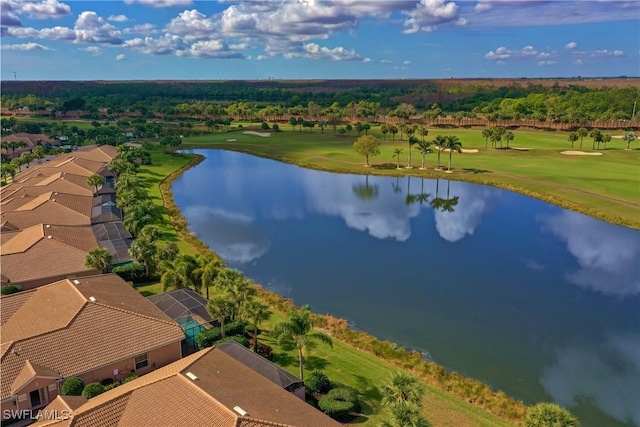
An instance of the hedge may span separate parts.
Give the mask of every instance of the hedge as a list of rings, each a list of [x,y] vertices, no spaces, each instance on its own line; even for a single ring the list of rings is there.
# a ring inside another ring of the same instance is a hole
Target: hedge
[[[331,390],[319,399],[318,405],[322,411],[333,418],[338,419],[344,418],[352,412],[360,410],[357,393],[355,390],[348,388],[337,388]]]
[[[235,335],[231,336],[228,336],[213,343],[214,346],[220,345],[220,344],[231,341],[235,341],[247,348],[249,348],[250,344],[249,340],[247,337],[240,335]]]
[[[90,383],[86,385],[82,391],[81,395],[86,398],[90,399],[100,394],[104,393],[105,389],[105,387],[101,384],[97,382],[93,382],[95,383]]]
[[[222,339],[221,327],[214,327],[197,334],[195,338],[197,348],[200,349],[213,346],[218,341]],[[246,322],[239,320],[225,324],[225,336],[243,335],[246,327]]]
[[[138,375],[135,373],[131,373],[123,380],[123,384],[134,380],[138,378]]]
[[[66,379],[62,385],[61,390],[61,395],[66,396],[81,396],[85,385],[83,381],[78,377],[71,377]]]
[[[12,285],[7,285],[9,286],[2,287],[0,292],[2,296],[3,295],[7,295],[19,292],[21,290],[17,287]]]
[[[128,281],[134,282],[134,283],[142,281],[146,279],[146,273],[144,265],[135,263],[132,263],[120,266],[117,266],[112,269],[112,272],[118,274],[123,280]]]

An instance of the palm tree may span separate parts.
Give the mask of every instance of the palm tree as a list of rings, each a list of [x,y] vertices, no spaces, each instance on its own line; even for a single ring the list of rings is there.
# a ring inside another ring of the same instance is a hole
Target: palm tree
[[[507,144],[507,148],[509,148],[509,142],[513,140],[515,136],[513,132],[511,131],[506,131],[503,137]]]
[[[427,127],[422,125],[418,127],[418,133],[419,133],[423,142],[424,142],[425,137],[428,136],[429,131]]]
[[[446,148],[449,149],[449,163],[447,172],[450,173],[451,171],[451,167],[452,155],[453,151],[458,151],[456,152],[461,153],[461,150],[462,144],[459,140],[457,136],[451,135],[446,138]]]
[[[594,129],[590,132],[590,136],[594,139],[593,140],[592,150],[595,150],[595,146],[596,142],[599,144],[602,138],[602,134],[600,130],[598,129]]]
[[[387,416],[380,422],[380,427],[429,427],[430,423],[421,415],[419,406],[402,403],[395,403],[387,407]]]
[[[571,147],[573,150],[574,144],[579,138],[578,134],[575,132],[570,132],[568,136],[568,140],[571,144]]]
[[[630,131],[626,131],[628,132],[625,132],[623,139],[627,144],[627,145],[626,149],[629,150],[630,148],[630,144],[637,138],[634,132]]]
[[[332,346],[332,341],[330,337],[322,333],[313,330],[313,320],[311,316],[310,306],[306,305],[302,307],[292,310],[285,321],[279,322],[273,327],[273,334],[277,339],[279,343],[288,342],[292,343],[297,348],[299,360],[299,376],[303,381],[303,363],[304,365],[303,351],[313,341],[320,341]]]
[[[487,128],[482,130],[482,136],[485,140],[485,148],[487,148],[488,143],[488,139],[492,136],[492,132],[491,128]]]
[[[612,137],[608,134],[604,134],[606,135],[603,135],[601,141],[605,146],[605,151],[606,149],[606,144],[610,142]]]
[[[147,277],[150,275],[152,265],[154,257],[157,252],[157,248],[154,242],[146,236],[141,236],[138,238],[136,238],[129,249],[129,253],[137,262],[142,262],[145,267],[145,273]]]
[[[45,157],[45,148],[41,145],[37,145],[32,151],[32,153],[37,160],[38,160],[38,164],[41,164],[41,159]]]
[[[86,255],[85,264],[88,267],[100,270],[105,273],[108,267],[112,261],[112,254],[108,250],[104,248],[99,247],[92,250]]]
[[[434,138],[433,142],[434,144],[437,148],[438,152],[437,163],[436,170],[441,170],[440,160],[440,156],[442,151],[445,147],[447,139],[442,135],[438,135]]]
[[[269,319],[271,313],[268,309],[268,306],[255,299],[251,299],[245,302],[243,309],[246,316],[252,323],[254,327],[253,338],[253,349],[254,353],[257,349],[258,341],[258,331],[260,323]]]
[[[140,201],[127,209],[123,224],[127,230],[135,236],[147,225],[151,224],[156,222],[160,216],[156,205],[149,201]]]
[[[580,423],[569,411],[554,403],[541,402],[531,407],[527,410],[526,416],[524,422],[524,427],[544,427],[548,426],[559,427],[578,427]]]
[[[588,135],[588,131],[586,128],[582,127],[581,127],[576,132],[580,139],[580,148],[582,149],[583,142],[583,138],[587,136]]]
[[[400,162],[400,156],[403,150],[404,149],[399,148],[395,148],[394,151],[393,157],[396,158],[397,158],[397,169],[401,169],[399,162]]]
[[[383,384],[380,390],[382,397],[382,404],[386,406],[398,402],[420,405],[422,397],[424,393],[424,388],[418,379],[402,371],[397,371],[392,373],[391,377],[387,383]]]
[[[407,168],[409,169],[413,168],[412,163],[412,154],[411,147],[419,142],[417,138],[416,138],[412,135],[410,135],[408,139],[409,150],[408,151],[408,163]]]
[[[224,296],[217,296],[210,300],[207,306],[207,310],[211,316],[220,322],[221,328],[221,334],[222,338],[225,338],[225,321],[230,315],[232,311],[233,307],[231,301],[223,295]]]
[[[89,175],[87,182],[87,184],[94,187],[94,195],[98,193],[99,187],[103,185],[106,181],[105,177],[102,176],[98,174],[94,174],[90,176]]]
[[[16,170],[15,166],[9,163],[2,165],[1,170],[2,175],[4,183],[6,184],[7,180],[7,175],[11,175],[12,181],[16,174]]]
[[[429,142],[420,142],[419,144],[418,142],[416,149],[419,150],[422,156],[422,163],[420,168],[421,170],[425,170],[425,156],[433,151],[430,149],[431,143]]]
[[[222,267],[222,261],[216,258],[200,257],[198,260],[199,268],[193,273],[199,278],[201,283],[200,287],[205,289],[206,294],[206,298],[209,299],[209,289],[212,284],[220,272]]]

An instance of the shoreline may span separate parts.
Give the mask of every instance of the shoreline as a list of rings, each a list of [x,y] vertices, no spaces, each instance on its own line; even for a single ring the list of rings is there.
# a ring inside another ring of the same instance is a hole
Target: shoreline
[[[436,363],[425,360],[419,352],[406,349],[386,340],[381,340],[363,331],[350,329],[346,320],[330,315],[313,314],[325,332],[357,350],[363,351],[398,368],[410,371],[414,375],[443,391],[447,392],[460,399],[510,422],[519,423],[523,418],[528,406],[520,401],[492,388],[483,382],[446,369]],[[173,182],[185,172],[203,161],[206,157],[192,153],[182,153],[192,158],[189,162],[162,179],[159,185],[162,202],[171,223],[178,236],[199,253],[204,253],[221,259],[215,252],[188,230],[188,224],[181,211],[175,202],[171,189]],[[274,309],[284,313],[295,306],[293,300],[265,288],[261,285],[252,281],[257,288],[259,297]]]
[[[310,163],[303,163],[285,157],[254,151],[250,148],[215,146],[190,146],[186,144],[185,149],[221,149],[248,154],[263,158],[274,160],[304,168],[340,174],[348,174],[402,177],[413,176],[429,179],[434,179],[438,178],[494,187],[537,199],[571,211],[577,212],[608,223],[635,229],[640,229],[640,221],[634,222],[623,218],[605,214],[593,208],[562,199],[556,196],[529,189],[518,185],[507,184],[476,178],[472,175],[450,174],[444,176],[445,170],[436,171],[433,167],[425,170],[413,169],[417,173],[400,173],[395,169],[382,172],[372,167],[362,170],[347,168],[343,170],[338,170]],[[633,207],[637,207],[629,202],[616,200],[619,203],[627,204]],[[581,192],[580,190],[567,187],[567,191]],[[514,175],[517,179],[526,180],[528,178]],[[543,183],[543,185],[553,186],[553,183]],[[640,219],[640,208],[637,215]],[[501,174],[507,176],[511,174]]]

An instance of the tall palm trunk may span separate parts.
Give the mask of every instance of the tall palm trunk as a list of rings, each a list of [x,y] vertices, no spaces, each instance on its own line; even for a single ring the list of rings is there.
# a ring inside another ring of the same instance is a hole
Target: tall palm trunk
[[[450,148],[449,154],[449,158],[448,171],[451,171],[451,167],[452,155],[453,150],[451,149]]]
[[[304,360],[302,351],[302,347],[298,347],[299,363],[299,376],[301,380],[304,380],[303,373],[303,366]]]
[[[422,158],[422,164],[421,168],[424,169],[425,167],[425,156],[423,153]]]
[[[224,338],[226,337],[225,328],[225,323],[224,316],[221,316],[220,322],[221,324],[221,334],[222,338]]]

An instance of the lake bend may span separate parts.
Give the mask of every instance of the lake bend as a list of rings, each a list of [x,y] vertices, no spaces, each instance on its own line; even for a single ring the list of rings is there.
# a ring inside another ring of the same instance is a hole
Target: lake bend
[[[172,186],[174,197],[191,231],[230,264],[268,289],[292,299],[297,305],[309,304],[313,311],[347,319],[352,327],[422,352],[424,356],[447,368],[482,381],[528,403],[553,400],[571,410],[586,427],[640,425],[640,231],[611,224],[528,197],[500,189],[444,179],[352,175],[315,171],[246,154],[220,150],[191,150],[206,159],[179,177]]]

